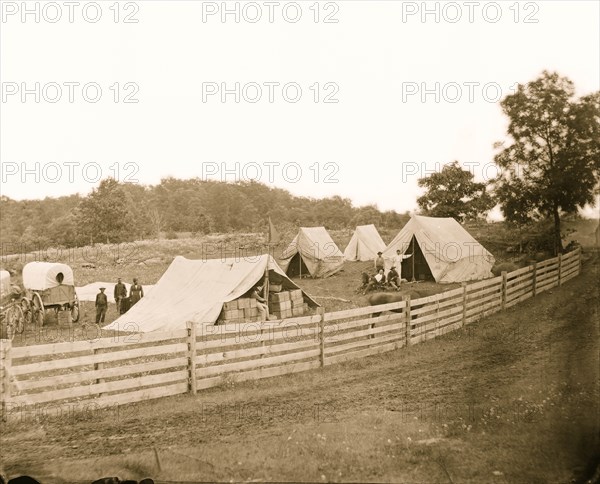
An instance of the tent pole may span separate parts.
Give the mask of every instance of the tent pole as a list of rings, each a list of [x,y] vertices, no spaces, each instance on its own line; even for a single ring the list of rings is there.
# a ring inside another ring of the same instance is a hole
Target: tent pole
[[[302,260],[300,252],[298,252],[299,258],[299,277],[301,280],[301,268]]]
[[[416,281],[415,274],[415,260],[416,256],[415,247],[415,237],[413,234],[412,243],[412,282],[414,282]]]
[[[266,310],[267,318],[268,320],[269,314],[269,279],[268,274],[269,270],[270,254],[269,254],[265,271],[263,287],[264,294],[263,295],[266,301],[266,306],[267,306]]]

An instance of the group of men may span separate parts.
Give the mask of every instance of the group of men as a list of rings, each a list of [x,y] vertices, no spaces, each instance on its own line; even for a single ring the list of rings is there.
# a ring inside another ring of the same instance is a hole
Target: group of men
[[[399,291],[402,280],[401,275],[401,265],[403,260],[412,256],[414,254],[402,254],[400,250],[396,250],[396,255],[392,257],[392,265],[386,277],[385,274],[385,262],[382,252],[378,252],[377,256],[374,260],[374,266],[376,274],[368,279],[367,281],[363,280],[364,291],[365,293],[373,290],[384,289],[388,286],[397,291]]]
[[[143,297],[144,297],[143,288],[138,282],[137,278],[133,278],[133,283],[130,288],[129,293],[129,298],[127,295],[127,288],[120,277],[115,285],[114,290],[114,297],[116,305],[117,314],[123,314]],[[95,305],[96,309],[96,324],[102,323],[105,321],[105,317],[108,307],[108,301],[107,296],[105,293],[106,287],[101,287],[99,292],[96,297]]]

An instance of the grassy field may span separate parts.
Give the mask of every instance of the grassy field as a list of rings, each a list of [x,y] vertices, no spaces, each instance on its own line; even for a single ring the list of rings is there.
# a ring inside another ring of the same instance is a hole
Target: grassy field
[[[510,483],[582,482],[600,458],[599,426],[600,404],[598,355],[600,350],[598,303],[600,284],[598,254],[593,254],[586,260],[582,276],[522,304],[437,339],[386,354],[295,375],[225,386],[190,396],[180,396],[80,414],[68,414],[40,419],[33,416],[5,425],[1,439],[3,470],[11,476],[25,471],[42,479],[43,483],[86,482],[108,474],[137,479],[144,477],[176,481],[447,482],[487,482]]]

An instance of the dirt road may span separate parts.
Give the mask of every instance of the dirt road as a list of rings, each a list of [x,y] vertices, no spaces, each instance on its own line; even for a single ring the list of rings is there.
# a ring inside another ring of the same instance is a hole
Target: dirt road
[[[204,391],[195,397],[183,396],[107,410],[47,419],[37,424],[34,418],[4,426],[0,451],[5,471],[11,475],[26,471],[43,478],[43,482],[87,482],[105,475],[187,481],[245,481],[249,480],[371,482],[568,482],[592,471],[592,462],[600,461],[599,322],[599,263],[597,254],[585,263],[583,275],[510,309],[438,339],[376,357],[305,373]]]

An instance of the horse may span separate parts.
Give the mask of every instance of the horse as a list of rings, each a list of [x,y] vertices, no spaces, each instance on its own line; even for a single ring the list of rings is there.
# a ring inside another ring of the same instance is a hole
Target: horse
[[[424,296],[424,291],[417,291],[413,289],[409,289],[396,292],[375,293],[367,297],[369,305],[373,306],[386,304],[403,301],[404,297],[410,295],[411,299],[417,299]],[[403,308],[389,310],[392,312],[401,313],[405,310]],[[377,317],[382,314],[380,313],[373,313],[371,317]]]

